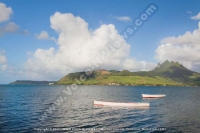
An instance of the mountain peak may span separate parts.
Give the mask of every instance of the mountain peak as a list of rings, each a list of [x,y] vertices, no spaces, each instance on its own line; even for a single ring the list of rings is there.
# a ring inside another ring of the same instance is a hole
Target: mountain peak
[[[199,82],[198,81],[200,78],[198,80],[198,76],[194,76],[196,75],[200,75],[199,74],[190,70],[189,70],[179,63],[174,61],[170,61],[166,60],[166,61],[159,65],[158,63],[158,66],[150,72],[154,73],[153,74],[161,75],[167,78],[170,78],[175,80],[179,82],[185,82],[192,81],[192,82],[195,80],[190,77],[196,77],[195,82]]]
[[[164,63],[170,63],[167,59]]]
[[[177,62],[171,61],[166,60],[166,61],[161,64],[159,62],[157,66],[153,71],[159,71],[157,72],[166,71],[169,69],[171,68],[169,67],[178,67],[182,69],[186,69],[186,68],[182,66],[182,65]]]
[[[174,65],[175,63],[176,62],[172,61],[171,62],[167,60],[161,64],[167,64]],[[178,61],[177,63],[179,64]]]

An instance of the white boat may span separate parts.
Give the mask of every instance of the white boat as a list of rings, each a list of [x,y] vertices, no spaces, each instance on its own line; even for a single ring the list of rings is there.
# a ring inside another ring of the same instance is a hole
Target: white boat
[[[142,97],[145,98],[162,98],[166,96],[167,95],[162,94],[158,94],[154,95],[150,94],[142,94]]]
[[[149,107],[150,105],[150,103],[126,103],[114,102],[110,102],[98,101],[94,101],[94,105],[105,106],[117,106],[132,107]]]

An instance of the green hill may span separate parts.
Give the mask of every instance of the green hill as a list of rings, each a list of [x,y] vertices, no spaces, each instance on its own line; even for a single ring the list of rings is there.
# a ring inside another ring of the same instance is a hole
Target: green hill
[[[179,82],[183,82],[187,84],[192,84],[192,83],[196,84],[200,84],[200,80],[197,80],[200,78],[200,74],[196,72],[194,72],[190,70],[189,70],[182,65],[177,62],[172,62],[174,61],[168,62],[170,61],[165,61],[164,63],[160,64],[158,64],[156,68],[149,72],[152,73],[154,75],[158,75],[164,77],[169,78],[175,81]]]
[[[200,85],[200,74],[196,72],[189,70],[182,65],[177,62],[170,61],[166,61],[161,64],[158,64],[156,68],[150,71],[131,72],[127,70],[120,71],[114,70],[99,70],[93,71],[93,73],[89,76],[87,76],[86,80],[81,82],[82,85],[133,85],[131,86],[137,85],[162,86],[183,86],[188,85],[192,86],[196,85]],[[58,84],[71,84],[76,83],[77,80],[79,80],[81,75],[85,75],[86,76],[85,72],[79,72],[75,73],[71,73],[67,75],[55,83]]]

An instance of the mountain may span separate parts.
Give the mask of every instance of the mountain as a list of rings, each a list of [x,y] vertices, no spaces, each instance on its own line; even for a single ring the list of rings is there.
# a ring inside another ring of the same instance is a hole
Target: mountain
[[[177,62],[170,61],[166,60],[166,61],[162,63],[163,64],[158,63],[157,67],[150,71],[131,72],[127,70],[120,71],[114,70],[106,70],[102,69],[102,70],[94,70],[90,76],[86,76],[85,72],[70,73],[55,83],[58,84],[71,84],[76,83],[78,79],[79,80],[81,75],[83,75],[87,77],[85,81],[81,81],[80,85],[81,84],[86,85],[139,85],[168,86],[184,86],[188,85],[192,86],[196,85],[200,85],[200,74],[196,72],[189,70],[182,65]]]
[[[14,82],[8,84],[18,85],[16,84],[21,85],[49,85],[49,83],[52,84],[53,82],[53,84],[57,81],[38,81],[24,80],[17,80]]]
[[[177,62],[172,62],[174,61],[169,62],[168,60],[161,64],[158,64],[156,68],[151,71],[150,72],[155,75],[157,75],[168,78],[172,79],[179,82],[192,83],[197,83],[198,80],[200,76],[200,74],[196,72],[189,70],[182,65]]]

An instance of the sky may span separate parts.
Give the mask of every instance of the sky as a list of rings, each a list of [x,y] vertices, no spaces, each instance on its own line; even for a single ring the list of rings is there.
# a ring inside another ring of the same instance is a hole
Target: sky
[[[147,0],[143,1],[137,0],[126,0],[122,1],[118,0],[89,0],[85,1],[79,0],[41,0],[17,0],[0,0],[0,84],[6,84],[18,80],[58,80],[69,73],[74,72],[101,69],[108,69],[136,71],[145,71],[152,70],[158,63],[162,63],[166,60],[173,61],[177,61],[182,64],[187,68],[194,71],[200,72],[200,8],[200,0],[186,0],[182,1],[166,0]],[[148,14],[147,9],[151,6],[156,7],[153,14]],[[136,25],[137,30],[127,29],[130,25],[134,29]],[[123,35],[130,34],[129,40]],[[139,22],[143,23],[139,27]]]

